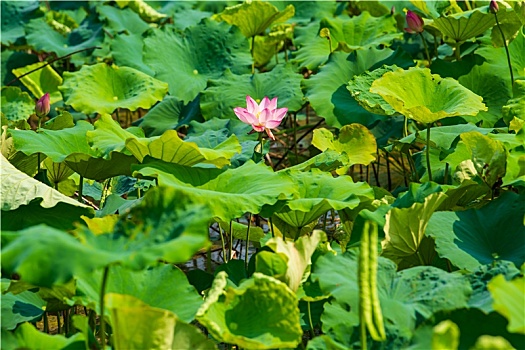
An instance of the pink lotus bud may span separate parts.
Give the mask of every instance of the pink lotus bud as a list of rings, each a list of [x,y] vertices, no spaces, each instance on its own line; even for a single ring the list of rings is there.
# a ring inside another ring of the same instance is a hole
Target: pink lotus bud
[[[423,32],[424,23],[422,18],[418,15],[408,9],[406,17],[406,21],[408,26],[409,27],[404,30],[410,33],[419,33]]]
[[[490,2],[489,8],[492,13],[494,13],[498,12],[499,8],[499,6],[497,2],[498,1],[492,0]]]
[[[50,111],[50,97],[49,93],[45,93],[37,102],[35,108],[36,115],[40,118],[41,118],[47,115]]]

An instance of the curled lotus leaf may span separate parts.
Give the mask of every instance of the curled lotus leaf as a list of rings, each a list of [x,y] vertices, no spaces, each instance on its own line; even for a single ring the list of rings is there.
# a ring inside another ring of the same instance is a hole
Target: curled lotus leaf
[[[168,85],[135,69],[126,67],[109,66],[103,62],[92,66],[83,66],[80,71],[72,73],[64,72],[64,84],[58,88],[65,97],[65,104],[70,105],[76,110],[85,114],[98,113],[102,114],[106,113],[110,114],[118,108],[124,108],[134,111],[140,108],[148,109],[163,98],[168,90]]]
[[[429,69],[411,68],[407,70],[399,69],[393,72],[387,72],[380,78],[373,82],[370,92],[379,94],[398,112],[411,119],[428,124],[443,118],[457,116],[475,116],[480,111],[487,111],[487,107],[482,103],[482,98],[461,85],[455,80],[451,78],[442,78],[436,74],[431,74]]]

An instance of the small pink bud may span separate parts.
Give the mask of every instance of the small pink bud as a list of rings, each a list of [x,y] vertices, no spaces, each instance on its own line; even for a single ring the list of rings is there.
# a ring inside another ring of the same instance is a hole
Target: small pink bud
[[[390,12],[390,14],[392,17],[395,13],[395,6],[392,6]]]
[[[50,111],[50,97],[49,93],[45,93],[37,102],[35,108],[36,115],[40,118],[41,118],[47,115]]]
[[[424,23],[422,18],[418,15],[408,9],[406,17],[406,21],[408,26],[409,27],[404,30],[410,33],[419,33],[423,32]]]
[[[490,2],[489,8],[492,13],[494,13],[498,12],[499,8],[499,6],[497,2],[498,1],[492,0]]]

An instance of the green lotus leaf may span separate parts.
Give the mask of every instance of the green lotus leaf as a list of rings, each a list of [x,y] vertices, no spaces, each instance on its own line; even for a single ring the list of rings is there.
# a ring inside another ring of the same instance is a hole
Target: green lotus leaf
[[[411,1],[411,4],[421,11],[421,13],[427,15],[432,18],[437,18],[445,15],[447,11],[453,6],[450,2],[446,1]]]
[[[55,284],[65,283],[75,276],[84,276],[95,270],[117,263],[132,270],[141,270],[153,265],[158,261],[173,263],[186,262],[194,253],[208,245],[208,222],[211,217],[208,209],[202,205],[193,203],[189,197],[174,189],[157,187],[147,192],[140,203],[124,213],[112,232],[96,235],[85,227],[79,227],[75,233],[77,239],[65,232],[41,225],[17,232],[2,232],[2,245],[3,269],[8,273],[16,273],[21,276],[21,280],[36,286],[50,287]],[[34,265],[38,264],[39,268],[35,270]],[[63,259],[55,259],[59,255]]]
[[[505,148],[502,142],[495,140],[476,131],[469,131],[471,132],[462,133],[460,137],[461,141],[456,147],[455,151],[443,160],[450,164],[451,169],[455,169],[461,164],[465,162],[471,165],[475,173],[477,173],[490,187],[500,179],[505,174],[507,158]]]
[[[407,208],[392,208],[386,215],[386,222],[384,227],[385,239],[382,243],[382,256],[390,259],[400,266],[404,267],[412,265],[415,259],[415,265],[427,263],[431,262],[432,249],[428,255],[428,247],[423,243],[425,236],[425,230],[429,220],[434,212],[446,198],[446,195],[442,193],[434,193],[425,198],[424,203],[415,203],[411,206]]]
[[[337,4],[331,2],[317,1],[300,1],[286,0],[288,1],[277,2],[273,2],[273,5],[277,7],[281,11],[285,9],[291,3],[295,8],[295,14],[291,20],[302,25],[310,22],[315,19],[321,19],[325,17],[333,16],[336,11]]]
[[[244,224],[234,221],[227,222],[219,220],[216,220],[220,226],[225,232],[229,233],[230,229],[230,222],[231,224],[233,238],[237,239],[246,240],[246,236],[248,225]],[[260,227],[251,225],[249,237],[249,241],[254,242],[259,242],[265,235],[264,230]]]
[[[493,299],[491,294],[487,288],[487,284],[496,276],[499,275],[504,276],[505,279],[509,281],[519,276],[520,272],[512,262],[502,260],[498,260],[490,264],[482,265],[477,268],[466,276],[469,280],[473,289],[473,292],[469,301],[469,307],[473,308],[477,308],[483,311],[485,314],[489,314],[494,311],[493,304]]]
[[[304,171],[304,172],[308,171],[312,169],[319,169],[325,172],[330,172],[342,167],[348,163],[348,156],[344,153],[340,153],[336,151],[329,150],[325,150],[325,151],[317,155],[302,163],[297,164],[294,166],[285,169],[285,171],[292,170]]]
[[[340,130],[338,139],[334,139],[334,135],[328,130],[323,128],[314,130],[314,134],[312,142],[314,146],[322,151],[329,150],[333,150],[339,153],[344,154],[348,157],[348,163],[343,167],[337,170],[337,174],[345,174],[352,165],[357,164],[367,165],[376,159],[377,147],[375,136],[365,126],[358,124],[344,125]]]
[[[20,79],[20,80],[37,99],[41,97],[46,93],[50,93],[50,103],[52,104],[62,100],[62,96],[57,87],[62,84],[62,79],[60,76],[51,66],[44,62],[39,62],[24,67],[13,69],[13,73],[18,77],[44,65],[46,66]]]
[[[133,138],[126,140],[126,147],[141,163],[147,155],[166,162],[182,165],[190,166],[200,163],[206,163],[215,165],[220,168],[230,164],[230,159],[237,153],[241,152],[242,149],[235,135],[231,136],[226,140],[212,149],[200,148],[194,143],[182,141],[175,130],[168,130],[162,136],[146,139],[141,139]]]
[[[361,107],[346,88],[348,81],[355,76],[363,73],[374,65],[393,64],[404,67],[412,65],[413,61],[407,61],[405,56],[398,58],[393,50],[387,49],[381,50],[373,49],[359,50],[349,54],[341,52],[334,52],[326,65],[321,68],[319,73],[304,81],[305,95],[318,115],[325,117],[327,125],[339,128],[344,125],[357,122],[367,126],[371,125],[384,118],[370,113]]]
[[[206,88],[208,79],[218,79],[228,67],[236,73],[247,73],[247,68],[251,63],[251,58],[249,54],[248,43],[240,32],[226,23],[220,23],[209,20],[205,20],[199,24],[186,30],[183,37],[175,32],[170,30],[162,31],[158,30],[153,32],[144,41],[144,62],[154,70],[156,78],[169,83],[169,91],[171,95],[186,103],[194,100],[200,92]],[[173,57],[177,57],[177,65],[173,64]]]
[[[2,229],[15,229],[25,227],[23,223],[53,222],[48,216],[56,215],[61,209],[63,214],[54,220],[54,224],[63,227],[64,225],[69,228],[72,226],[72,218],[79,219],[82,214],[90,217],[94,215],[93,209],[63,195],[59,192],[28,176],[17,169],[13,166],[2,156],[1,160],[2,180],[0,192],[2,200],[1,202],[3,219],[2,224]],[[30,213],[32,209],[40,212],[42,216],[35,215],[23,217],[24,215]]]
[[[397,337],[406,341],[411,338],[416,326],[416,319],[428,319],[436,312],[466,307],[471,291],[470,284],[462,275],[455,275],[431,266],[420,266],[396,272],[396,265],[388,259],[379,257],[378,264],[378,286],[379,298],[384,319],[389,321],[385,325],[389,342],[394,342]],[[335,302],[325,304],[325,309],[321,319],[323,323],[323,331],[327,334],[342,334],[342,339],[336,336],[336,341],[347,343],[347,336],[359,323],[358,308],[358,267],[357,261],[358,255],[356,251],[352,250],[340,255],[326,254],[318,258],[315,262],[311,280],[318,281],[322,291],[330,294],[335,298]]]
[[[130,9],[120,9],[107,5],[97,6],[97,11],[102,19],[106,20],[108,25],[105,28],[112,33],[116,34],[126,30],[130,34],[136,34],[140,35],[149,29],[150,27],[147,23],[142,20],[139,15],[134,12]]]
[[[148,111],[146,115],[140,119],[140,127],[144,130],[146,135],[151,136],[157,136],[161,135],[166,131],[172,129],[177,129],[182,126],[189,126],[191,121],[196,120],[202,120],[198,103],[198,99],[188,104],[185,104],[177,98],[168,95],[165,99]]]
[[[397,112],[379,95],[369,91],[373,82],[383,76],[387,72],[392,72],[398,69],[394,64],[393,66],[384,66],[381,68],[376,69],[371,72],[366,72],[360,75],[354,76],[352,80],[348,83],[347,88],[351,94],[362,107],[371,113],[385,115],[392,115]]]
[[[84,335],[80,333],[75,334],[68,338],[62,335],[52,335],[44,333],[31,324],[26,322],[20,325],[14,333],[14,335],[7,334],[2,333],[2,348],[11,349],[27,349],[38,350],[61,349],[85,349],[85,344]]]
[[[486,127],[493,127],[502,116],[502,108],[511,97],[510,85],[508,79],[508,66],[505,70],[497,69],[499,68],[486,63],[479,66],[474,66],[468,74],[459,77],[458,81],[462,85],[483,98],[483,102],[489,110],[481,111],[474,117],[462,116],[467,122],[477,123],[481,120],[483,121],[481,126]]]
[[[286,174],[273,172],[270,168],[262,164],[256,164],[250,161],[235,169],[222,170],[216,169],[194,168],[173,164],[164,163],[146,158],[141,165],[134,166],[135,174],[145,176],[157,178],[159,184],[169,186],[184,192],[196,199],[207,203],[214,202],[213,215],[224,221],[240,217],[247,212],[255,214],[260,213],[264,216],[269,216],[281,205],[280,201],[292,198],[297,190],[290,177]]]
[[[177,320],[176,315],[170,311],[152,307],[135,297],[128,295],[112,293],[105,294],[106,305],[110,314],[110,321],[113,332],[112,337],[115,348],[122,349],[171,349],[173,341],[173,333]]]
[[[26,1],[22,2],[12,1],[1,1],[1,8],[2,15],[1,30],[2,36],[1,40],[2,44],[8,45],[16,43],[19,39],[25,36],[24,27],[30,19],[38,16],[38,11],[39,5],[38,1]]]
[[[394,72],[386,73],[372,84],[370,91],[380,95],[398,112],[419,122],[429,124],[446,117],[470,115],[475,116],[480,111],[487,111],[487,107],[482,102],[482,98],[459,84],[456,80],[449,78],[442,78],[431,73],[429,69],[411,68],[407,70],[400,69]]]
[[[370,200],[374,200],[373,190],[365,183],[354,183],[351,177],[347,176],[340,176],[335,178],[330,174],[317,169],[313,169],[307,172],[297,171],[287,171],[286,173],[290,175],[298,187],[299,193],[298,197],[288,201],[284,207],[278,212],[275,215],[288,224],[299,228],[304,226],[317,219],[326,212],[331,209],[339,210],[347,208],[351,209],[357,207],[361,201]]]
[[[488,7],[478,8],[474,10],[462,12],[437,18],[433,22],[429,24],[430,26],[438,29],[444,36],[445,41],[452,43],[454,45],[476,37],[496,25],[495,17],[493,13],[490,12]],[[502,6],[502,9],[498,13],[498,18],[501,22],[507,15],[506,9]]]
[[[331,53],[336,50],[342,50],[347,52],[378,47],[380,45],[389,46],[393,40],[400,38],[403,35],[397,31],[395,18],[389,14],[381,17],[372,17],[369,12],[364,12],[359,15],[349,18],[327,16],[319,22],[314,22],[303,28],[298,28],[297,32],[296,43],[299,48],[296,58],[301,65],[313,69],[327,61]],[[324,28],[329,30],[330,41],[317,34]]]
[[[515,151],[510,152],[507,156],[507,166],[505,175],[502,180],[503,182],[502,186],[514,185],[515,186],[525,186],[525,151]]]
[[[525,278],[519,277],[511,281],[507,281],[503,275],[499,275],[490,281],[487,287],[491,294],[494,300],[494,309],[506,317],[509,321],[507,328],[509,332],[525,334],[525,316],[522,311],[525,306],[523,295],[525,295]]]
[[[277,56],[279,52],[283,47],[287,32],[283,30],[284,31],[278,32],[272,32],[268,35],[254,37],[254,48],[253,52],[254,62],[256,67],[261,67],[267,64],[272,58],[276,57],[276,65],[278,60]],[[288,28],[288,32],[293,35],[293,29],[290,25]]]
[[[216,277],[209,293],[209,297],[198,312],[197,317],[200,323],[206,327],[213,337],[220,341],[235,344],[241,347],[253,349],[267,349],[289,347],[295,348],[301,341],[302,332],[299,321],[299,310],[295,294],[283,283],[271,277],[255,272],[250,279],[246,280],[237,288],[226,287],[227,274],[221,271]]]
[[[26,33],[26,39],[29,45],[33,46],[35,50],[39,51],[52,52],[56,53],[59,57],[67,55],[79,50],[88,49],[102,44],[103,38],[102,26],[99,24],[89,24],[89,22],[84,22],[80,27],[73,30],[66,36],[64,36],[49,25],[43,17],[31,20],[25,27]],[[90,60],[94,49],[73,55],[71,59],[74,64],[81,64],[86,60]]]
[[[278,97],[278,107],[287,107],[290,112],[294,112],[300,110],[303,105],[302,93],[300,84],[303,77],[295,72],[291,65],[278,65],[272,71],[254,75],[248,74],[240,75],[236,75],[227,70],[221,78],[216,80],[210,80],[208,88],[202,93],[201,100],[201,108],[204,118],[208,120],[214,117],[236,119],[237,117],[232,110],[236,107],[246,107],[246,96],[248,95],[255,99],[260,101],[267,95],[269,98]]]
[[[22,120],[26,120],[34,113],[35,109],[35,103],[34,101],[27,92],[22,92],[19,87],[3,87],[1,90],[1,111],[8,121],[12,121],[14,122]]]
[[[471,123],[465,124],[449,125],[434,127],[431,128],[431,143],[433,147],[436,147],[444,151],[450,150],[457,139],[462,135],[469,132],[474,131],[478,132],[483,135],[489,134],[495,129],[491,128],[480,128]],[[417,142],[426,143],[426,129],[425,132],[418,132],[417,136],[414,140]],[[404,138],[398,141],[403,142]],[[410,136],[404,139],[408,140]]]
[[[262,33],[273,24],[283,22],[292,17],[295,13],[295,9],[293,5],[288,5],[281,13],[275,6],[268,2],[260,1],[252,1],[229,7],[215,17],[220,21],[224,21],[230,24],[237,26],[241,31],[245,37],[250,38]]]
[[[154,76],[155,72],[148,66],[144,63],[143,54],[144,39],[139,35],[129,35],[122,33],[114,37],[110,44],[111,53],[116,65],[130,67],[138,70],[150,76]]]
[[[64,194],[68,196],[73,196],[78,187],[73,180],[68,178],[75,172],[64,163],[57,163],[53,162],[50,158],[46,158],[43,163],[43,168],[47,169],[47,177],[50,184],[54,185],[55,189]],[[68,188],[72,188],[72,191],[65,192]]]
[[[280,238],[272,238],[266,242],[265,246],[270,248],[286,262],[287,267],[281,281],[287,284],[290,289],[295,292],[297,291],[301,283],[306,281],[310,274],[311,258],[318,245],[322,239],[326,240],[326,236],[322,231],[314,230],[311,236],[305,236],[301,237],[294,242],[288,242]]]
[[[398,32],[395,18],[389,12],[387,16],[378,17],[374,17],[368,12],[363,12],[360,15],[345,19],[343,17],[325,18],[320,21],[320,28],[329,28],[332,45],[332,51],[336,49],[340,49],[347,52],[354,50],[376,47],[380,45],[389,46],[393,40],[401,38],[403,34]]]
[[[283,282],[286,283],[286,275],[288,268],[288,257],[283,254],[278,254],[268,251],[259,251],[255,257],[255,271],[274,278]]]
[[[186,8],[188,9],[183,9],[173,14],[173,19],[175,27],[182,31],[188,28],[196,25],[201,22],[205,18],[210,18],[213,14],[212,12],[197,10],[198,9]]]
[[[174,336],[173,341],[172,350],[186,349],[201,350],[216,350],[217,346],[213,340],[204,335],[200,329],[195,326],[183,322],[179,320],[176,324]]]
[[[153,307],[167,310],[174,313],[180,321],[191,322],[194,318],[197,311],[202,303],[202,299],[193,286],[190,285],[184,273],[174,266],[163,265],[142,271],[133,271],[117,265],[111,267],[106,287],[106,293],[114,293],[130,295],[139,299]],[[76,281],[77,295],[72,298],[75,304],[81,304],[95,310],[100,310],[100,293],[103,271],[99,270],[84,276],[78,276]]]
[[[148,109],[163,98],[169,88],[166,84],[132,68],[111,66],[103,63],[90,66],[83,66],[80,71],[72,73],[64,72],[64,84],[60,87],[65,99],[65,104],[70,105],[77,111],[87,114],[95,113],[104,114],[110,114],[118,108],[124,108],[134,111],[140,108]]]
[[[523,222],[524,210],[522,204],[524,200],[514,193],[505,193],[481,208],[455,212],[438,212],[433,214],[427,226],[426,235],[434,238],[436,249],[440,257],[446,258],[454,265],[461,269],[466,269],[472,271],[482,264],[488,264],[498,260],[506,260],[511,261],[517,266],[521,266],[525,261],[525,243],[521,238],[525,233]],[[500,229],[505,226],[505,230]]]
[[[503,337],[501,336],[482,335],[478,339],[472,349],[475,350],[497,350],[514,349],[511,343]]]
[[[513,86],[513,98],[508,100],[502,108],[503,119],[508,125],[515,118],[525,120],[525,80],[516,80]]]
[[[18,324],[24,322],[30,322],[38,320],[42,315],[46,309],[46,302],[38,294],[31,291],[23,291],[23,292],[16,294],[10,292],[1,295],[2,309],[1,315],[2,329],[10,330],[15,329]]]
[[[101,115],[100,119],[95,122],[94,127],[87,131],[84,136],[91,145],[94,150],[107,157],[112,151],[120,152],[125,150],[126,146],[126,140],[131,139],[144,138],[143,130],[137,127],[131,127],[124,130],[117,121],[113,120],[111,116],[106,114],[107,115]]]

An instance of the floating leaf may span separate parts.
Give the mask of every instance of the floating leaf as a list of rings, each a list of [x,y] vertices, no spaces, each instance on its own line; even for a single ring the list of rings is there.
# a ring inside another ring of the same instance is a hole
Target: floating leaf
[[[247,38],[253,37],[259,34],[263,34],[265,30],[273,24],[283,22],[292,17],[295,13],[295,9],[293,5],[289,5],[281,12],[273,5],[271,3],[262,1],[252,1],[229,7],[228,7],[221,13],[216,16],[216,20],[221,20],[238,27]]]
[[[300,343],[302,332],[299,322],[299,310],[295,294],[283,283],[273,278],[256,272],[250,279],[243,281],[238,288],[226,287],[227,274],[221,271],[216,277],[205,302],[197,314],[197,318],[217,340],[228,343],[234,343],[241,347],[253,349],[266,349],[288,347],[294,348]]]
[[[503,275],[498,275],[486,285],[494,300],[494,309],[506,317],[510,321],[507,328],[509,332],[525,334],[525,316],[522,310],[524,309],[525,305],[523,296],[525,295],[525,278],[519,277],[511,281],[507,281]]]
[[[156,78],[169,83],[169,91],[171,95],[186,103],[194,100],[200,92],[204,90],[209,79],[218,79],[228,67],[236,73],[247,73],[247,68],[251,63],[251,57],[248,50],[248,43],[242,34],[237,29],[230,26],[226,23],[220,23],[209,20],[205,20],[196,26],[188,28],[183,37],[173,31],[155,31],[144,40],[144,62],[154,70]],[[177,57],[178,64],[173,64],[173,57]],[[171,43],[167,47],[165,43]]]
[[[159,184],[177,188],[193,198],[209,203],[214,202],[213,215],[225,221],[240,217],[247,212],[255,214],[264,212],[260,215],[271,214],[281,204],[279,200],[291,199],[296,189],[290,177],[282,173],[275,173],[268,167],[262,164],[256,164],[250,161],[237,168],[223,171],[216,169],[193,168],[150,160],[146,158],[143,164],[135,166],[136,174],[157,178]]]
[[[111,66],[103,63],[90,66],[83,66],[80,71],[72,73],[64,72],[64,84],[59,88],[64,95],[65,103],[72,106],[75,110],[87,114],[95,113],[104,114],[111,114],[116,108],[124,108],[134,111],[140,108],[148,109],[163,98],[169,88],[166,84],[132,68]]]
[[[343,167],[337,170],[337,174],[345,174],[352,165],[357,164],[367,165],[376,159],[377,147],[376,140],[372,133],[364,126],[359,124],[344,125],[340,130],[338,139],[334,139],[334,135],[328,130],[323,128],[314,130],[314,134],[312,142],[314,146],[322,151],[333,150],[339,153],[344,154],[348,157],[348,163]]]
[[[429,124],[446,117],[469,115],[475,115],[481,110],[486,112],[487,108],[482,102],[482,98],[462,86],[452,78],[443,78],[431,73],[429,69],[411,68],[407,70],[400,70],[386,73],[372,84],[370,91],[380,95],[398,112],[419,122]]]
[[[461,269],[466,269],[472,271],[482,264],[488,264],[498,260],[506,260],[511,261],[517,266],[521,266],[525,261],[525,244],[522,238],[525,233],[525,229],[523,225],[524,210],[522,205],[523,199],[512,193],[505,193],[481,208],[455,212],[438,212],[433,214],[427,226],[426,235],[434,238],[437,251],[441,257],[449,260],[454,265]],[[500,229],[505,226],[505,230]]]
[[[201,102],[201,108],[204,118],[208,120],[214,117],[236,119],[233,108],[246,105],[246,96],[248,95],[260,102],[266,96],[270,98],[278,97],[278,103],[279,107],[287,107],[290,112],[298,111],[302,108],[303,104],[302,94],[300,85],[303,77],[295,72],[291,65],[278,65],[272,71],[253,75],[249,74],[239,75],[232,74],[228,69],[224,74],[224,76],[217,80],[210,80],[208,88],[202,93]]]
[[[31,98],[27,92],[22,92],[19,87],[3,87],[1,91],[1,110],[3,114],[4,114],[8,121],[12,121],[14,122],[22,120],[26,120],[34,113],[35,109],[35,101]]]

